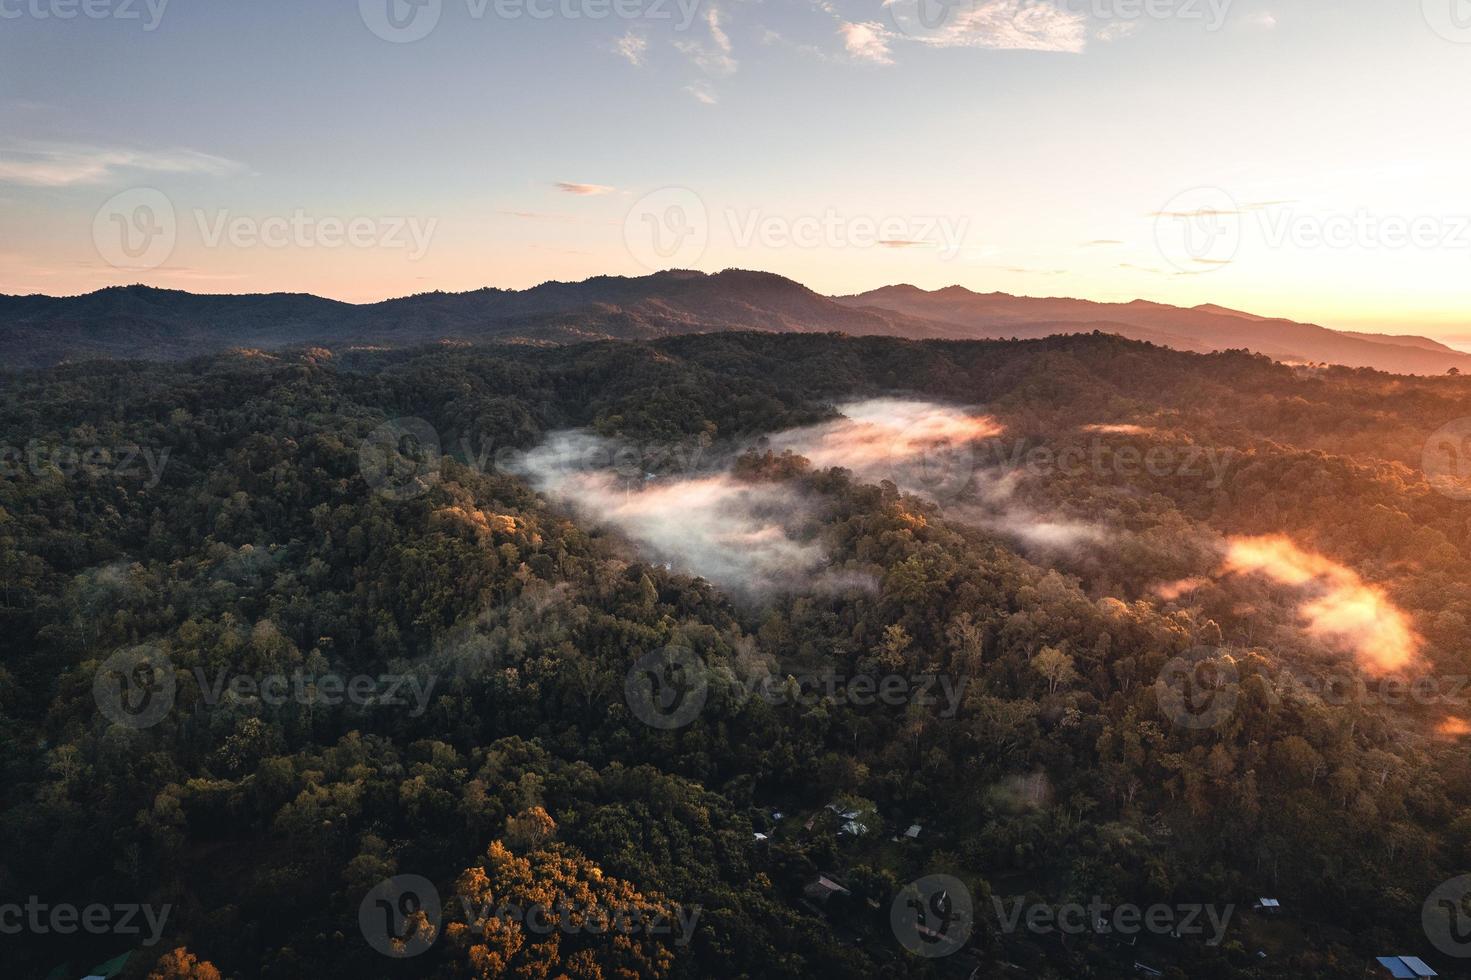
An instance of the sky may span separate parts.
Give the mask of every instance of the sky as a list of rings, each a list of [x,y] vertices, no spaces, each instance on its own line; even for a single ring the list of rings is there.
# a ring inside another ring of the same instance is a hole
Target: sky
[[[1471,159],[1471,0],[486,0],[0,0],[0,292],[65,295],[132,281],[199,292],[309,292],[353,301],[679,268],[771,270],[832,295],[897,283],[1115,301],[1210,303],[1333,326],[1471,341]]]

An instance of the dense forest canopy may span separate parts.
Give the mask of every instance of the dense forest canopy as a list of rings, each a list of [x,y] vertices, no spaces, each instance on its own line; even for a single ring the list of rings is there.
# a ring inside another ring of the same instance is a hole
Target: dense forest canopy
[[[241,351],[173,365],[107,361],[7,375],[0,384],[5,440],[0,496],[1,903],[141,908],[136,930],[32,928],[0,936],[8,976],[70,976],[125,952],[127,977],[1123,977],[1143,964],[1171,978],[1361,978],[1380,955],[1414,955],[1458,976],[1457,918],[1433,918],[1471,866],[1471,491],[1464,481],[1471,380],[1286,366],[1248,353],[1187,354],[1098,334],[1006,343],[729,333],[555,347]],[[876,400],[903,415],[909,442],[852,429]],[[1123,910],[1163,910],[1151,928],[1118,928]]]

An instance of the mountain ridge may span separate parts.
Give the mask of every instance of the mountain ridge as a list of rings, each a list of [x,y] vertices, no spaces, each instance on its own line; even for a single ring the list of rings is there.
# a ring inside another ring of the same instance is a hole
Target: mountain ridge
[[[728,268],[715,273],[673,269],[636,277],[601,275],[578,281],[549,280],[521,291],[487,286],[466,292],[433,291],[359,304],[302,293],[207,294],[135,284],[114,286],[71,297],[0,294],[0,355],[12,367],[31,368],[100,357],[174,360],[238,347],[272,349],[309,345],[371,344],[404,347],[443,341],[478,343],[512,340],[561,343],[600,339],[646,340],[675,334],[754,330],[789,333],[829,332],[925,339],[994,339],[1102,331],[1181,350],[1247,349],[1287,362],[1323,362],[1409,374],[1441,374],[1452,368],[1471,372],[1471,356],[1424,337],[1352,333],[1205,304],[1188,309],[1136,298],[1127,303],[975,292],[957,284],[929,291],[905,282],[851,295],[826,296],[776,273]]]

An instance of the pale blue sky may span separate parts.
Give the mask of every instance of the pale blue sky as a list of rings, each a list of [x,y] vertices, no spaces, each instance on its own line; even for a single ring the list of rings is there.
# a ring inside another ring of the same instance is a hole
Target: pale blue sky
[[[1471,79],[1471,4],[1464,0],[1057,0],[954,0],[931,29],[917,26],[915,0],[764,0],[619,0],[629,15],[592,19],[600,0],[555,0],[542,20],[515,1],[442,0],[419,11],[427,36],[402,44],[375,35],[388,3],[170,0],[157,18],[143,0],[89,0],[95,19],[64,0],[0,0],[0,291],[72,293],[132,280],[201,291],[301,290],[360,300],[436,288],[515,286],[667,265],[767,268],[832,293],[902,281],[1024,293],[1230,305],[1337,325],[1447,334],[1471,333],[1471,116],[1460,108]],[[131,267],[104,241],[117,207],[134,216],[133,188],[162,192],[175,230],[168,249]],[[659,253],[640,240],[674,208],[674,234],[696,223],[701,233]],[[361,242],[344,246],[312,231],[321,220],[372,225]],[[250,235],[296,215],[309,226],[267,246]],[[1396,239],[1396,223],[1416,229],[1412,243]]]

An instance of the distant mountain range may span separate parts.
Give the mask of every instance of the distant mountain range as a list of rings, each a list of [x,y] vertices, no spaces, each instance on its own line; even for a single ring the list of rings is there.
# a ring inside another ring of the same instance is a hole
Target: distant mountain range
[[[929,292],[910,285],[891,286],[852,296],[827,297],[776,274],[730,269],[716,274],[673,270],[635,278],[601,276],[575,283],[550,282],[525,290],[483,289],[465,293],[428,293],[371,304],[351,304],[306,294],[204,295],[141,286],[113,287],[77,297],[0,296],[0,359],[9,367],[38,367],[98,357],[172,360],[234,348],[411,346],[442,341],[560,343],[594,339],[647,339],[674,334],[743,330],[830,332],[915,338],[982,339],[1103,331],[1182,350],[1250,349],[1284,361],[1323,362],[1409,374],[1441,374],[1453,367],[1471,373],[1471,356],[1421,337],[1348,333],[1282,319],[1270,319],[1211,305],[1183,308],[1142,301],[1120,304],[975,292],[956,286]]]

